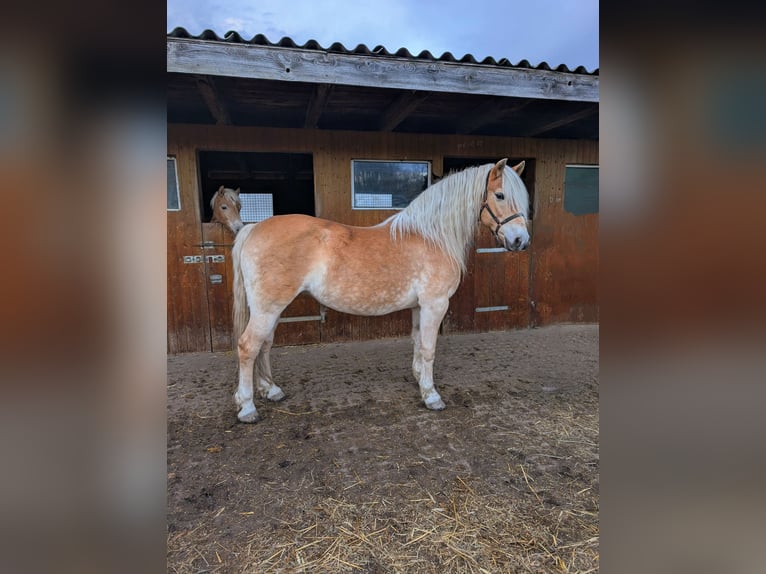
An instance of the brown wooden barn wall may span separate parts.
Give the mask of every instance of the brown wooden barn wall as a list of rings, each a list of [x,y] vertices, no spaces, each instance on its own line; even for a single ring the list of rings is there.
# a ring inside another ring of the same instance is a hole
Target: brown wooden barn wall
[[[474,253],[470,260],[469,271],[452,301],[443,325],[444,332],[493,330],[543,325],[551,323],[598,321],[598,214],[573,216],[563,210],[564,172],[566,164],[598,164],[598,141],[583,141],[310,130],[179,125],[169,125],[168,130],[168,155],[176,157],[182,211],[168,213],[168,352],[232,349],[230,330],[231,272],[230,252],[233,236],[218,224],[200,224],[199,181],[196,159],[198,151],[313,153],[315,204],[317,216],[353,225],[374,225],[395,212],[391,210],[352,211],[350,161],[357,159],[431,160],[433,173],[442,175],[443,157],[485,157],[525,159],[534,171],[534,214],[531,249],[523,253]],[[410,329],[410,310],[381,317],[356,317],[327,310],[324,322],[308,321],[279,324],[276,344],[290,344],[361,339],[407,335]],[[303,296],[286,310],[285,316],[319,315],[319,306],[312,298]],[[183,255],[225,254],[227,263],[183,264]],[[477,248],[494,246],[490,233],[482,229],[477,235]],[[508,310],[476,314],[474,308],[508,305]],[[222,274],[221,284],[210,284],[209,274]],[[203,248],[203,241],[212,242],[213,247]]]

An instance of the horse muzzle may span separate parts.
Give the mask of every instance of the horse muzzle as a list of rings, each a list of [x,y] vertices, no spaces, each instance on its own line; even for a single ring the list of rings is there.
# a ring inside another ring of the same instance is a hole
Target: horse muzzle
[[[524,229],[513,229],[512,231],[506,232],[505,231],[497,236],[498,246],[502,247],[508,251],[522,251],[528,248],[530,241],[529,233]]]

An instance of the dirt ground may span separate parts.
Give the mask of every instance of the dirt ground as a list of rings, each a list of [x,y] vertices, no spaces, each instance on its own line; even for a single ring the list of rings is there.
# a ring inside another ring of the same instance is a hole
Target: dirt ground
[[[598,325],[561,325],[536,329],[439,337],[434,378],[448,409],[435,413],[424,408],[411,373],[411,346],[408,339],[276,348],[271,352],[275,382],[289,395],[282,403],[255,400],[263,420],[255,425],[238,424],[233,399],[237,369],[235,353],[202,353],[168,356],[168,572],[326,572],[399,573],[594,572],[598,570]]]

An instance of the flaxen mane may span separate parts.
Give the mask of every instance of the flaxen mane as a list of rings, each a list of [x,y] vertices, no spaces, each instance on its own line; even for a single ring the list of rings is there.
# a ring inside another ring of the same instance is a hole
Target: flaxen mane
[[[481,166],[468,168],[459,172],[452,173],[428,188],[412,201],[409,206],[389,219],[393,239],[415,232],[445,251],[461,272],[465,274],[468,249],[473,245],[474,234],[478,224],[479,212],[489,173],[494,165],[488,164]],[[523,183],[520,178],[509,166],[504,171],[504,191],[511,191],[511,201],[524,216],[528,216],[528,197]]]

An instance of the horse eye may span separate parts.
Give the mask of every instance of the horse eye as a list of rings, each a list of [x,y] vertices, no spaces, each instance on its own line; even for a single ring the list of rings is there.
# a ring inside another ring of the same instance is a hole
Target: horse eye
[[[501,201],[505,199],[505,197],[503,193],[501,192],[496,192],[495,195],[496,199],[497,199]]]
[[[221,207],[222,210],[226,210],[227,208],[228,207],[224,205],[222,206]]]

